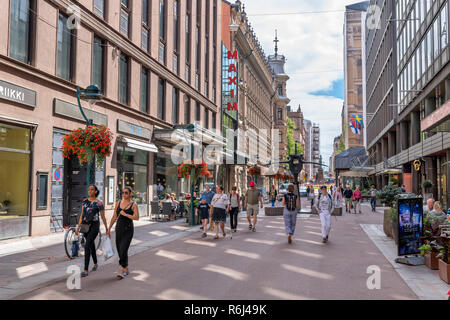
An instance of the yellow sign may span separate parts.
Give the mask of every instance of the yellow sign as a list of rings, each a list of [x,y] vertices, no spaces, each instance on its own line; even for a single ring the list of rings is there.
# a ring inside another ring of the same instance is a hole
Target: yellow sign
[[[421,161],[419,160],[415,160],[413,163],[414,168],[416,171],[420,171],[421,167]]]

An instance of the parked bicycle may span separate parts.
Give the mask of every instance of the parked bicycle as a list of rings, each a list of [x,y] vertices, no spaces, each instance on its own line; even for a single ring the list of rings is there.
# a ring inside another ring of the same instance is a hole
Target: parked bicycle
[[[83,233],[79,232],[78,237],[75,233],[76,231],[76,227],[69,227],[71,228],[66,228],[66,232],[64,238],[64,242],[65,250],[66,254],[69,259],[74,259],[75,257],[84,256],[86,239]],[[98,235],[95,241],[95,249],[98,250],[101,246],[101,240],[102,238],[100,230]]]

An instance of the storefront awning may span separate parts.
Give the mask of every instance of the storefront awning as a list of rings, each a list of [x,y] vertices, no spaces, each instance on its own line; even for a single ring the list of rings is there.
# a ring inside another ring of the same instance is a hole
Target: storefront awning
[[[158,153],[158,149],[155,145],[151,143],[147,143],[132,139],[124,137],[122,137],[122,140],[127,143],[127,146],[133,148],[145,151],[156,153]]]

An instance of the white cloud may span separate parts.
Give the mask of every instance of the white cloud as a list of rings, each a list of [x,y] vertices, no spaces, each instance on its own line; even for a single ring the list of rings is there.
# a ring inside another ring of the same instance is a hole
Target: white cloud
[[[341,115],[343,100],[337,98],[322,96],[315,96],[308,93],[331,89],[333,81],[343,79],[343,27],[345,6],[359,1],[352,0],[277,0],[267,0],[263,2],[259,0],[244,0],[245,8],[250,22],[267,55],[274,52],[273,40],[276,28],[278,30],[279,46],[279,52],[287,57],[286,72],[290,77],[287,87],[288,96],[291,100],[290,104],[295,110],[298,105],[301,105],[305,118],[321,125],[321,153],[325,164],[327,164],[332,153],[333,139],[341,133]],[[268,13],[272,14],[302,12],[316,12],[319,11],[333,11],[329,13],[293,15],[260,15]]]

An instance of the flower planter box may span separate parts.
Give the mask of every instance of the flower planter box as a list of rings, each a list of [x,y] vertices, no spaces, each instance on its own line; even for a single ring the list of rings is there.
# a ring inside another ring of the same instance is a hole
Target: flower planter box
[[[265,212],[265,215],[268,216],[283,216],[284,207],[266,207],[264,208]]]
[[[431,269],[432,270],[439,270],[439,261],[440,259],[435,257],[439,254],[435,252],[432,252],[430,253],[425,254],[425,265]]]
[[[396,246],[398,243],[398,232],[399,234],[398,225],[398,221],[393,221],[392,224],[392,237],[395,242]]]
[[[386,236],[391,237],[393,236],[392,231],[392,221],[390,215],[390,209],[386,209],[385,211],[384,209],[384,214],[383,229]]]
[[[450,264],[445,263],[442,259],[439,259],[439,271],[440,277],[442,280],[448,284],[450,284]]]

